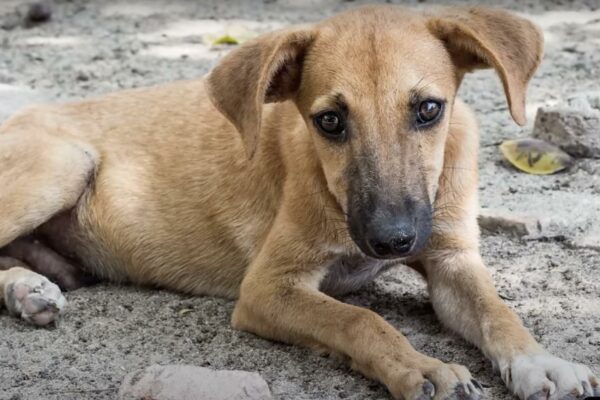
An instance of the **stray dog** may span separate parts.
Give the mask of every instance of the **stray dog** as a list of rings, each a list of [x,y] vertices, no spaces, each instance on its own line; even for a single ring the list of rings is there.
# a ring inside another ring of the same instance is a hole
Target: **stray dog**
[[[375,313],[331,298],[360,288],[382,271],[402,262],[420,271],[427,281],[432,305],[442,322],[479,347],[499,370],[506,385],[521,399],[572,399],[600,393],[599,381],[587,367],[562,360],[545,352],[498,296],[478,250],[477,148],[478,132],[472,111],[455,96],[464,74],[476,68],[494,68],[501,79],[513,119],[524,124],[526,86],[541,60],[543,38],[534,24],[503,10],[455,7],[419,12],[386,6],[374,6],[348,11],[317,24],[266,34],[231,51],[205,78],[147,89],[127,91],[71,104],[38,106],[15,115],[1,127],[0,152],[3,162],[0,174],[0,242],[5,270],[0,273],[0,289],[10,312],[39,325],[50,323],[66,303],[57,285],[67,289],[80,285],[76,264],[98,279],[157,286],[187,293],[238,298],[232,318],[232,326],[271,339],[318,348],[347,357],[354,368],[386,385],[395,399],[480,399],[484,391],[464,366],[444,363],[415,351],[406,338]]]

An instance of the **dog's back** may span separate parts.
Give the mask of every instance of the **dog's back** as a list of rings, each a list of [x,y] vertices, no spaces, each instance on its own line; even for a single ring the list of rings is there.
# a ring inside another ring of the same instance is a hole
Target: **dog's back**
[[[246,267],[264,238],[276,212],[284,171],[277,141],[267,142],[264,152],[269,154],[257,162],[248,160],[235,128],[216,111],[206,95],[203,80],[179,82],[147,89],[125,91],[75,103],[34,107],[15,116],[3,125],[0,132],[35,137],[40,131],[55,127],[60,137],[87,145],[96,151],[99,162],[90,184],[75,209],[65,210],[36,230],[58,250],[75,258],[91,273],[112,280],[159,286],[196,294],[208,294],[235,297]]]

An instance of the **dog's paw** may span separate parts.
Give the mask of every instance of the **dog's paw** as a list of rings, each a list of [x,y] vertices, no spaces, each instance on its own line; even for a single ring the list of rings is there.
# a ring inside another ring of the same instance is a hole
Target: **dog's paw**
[[[569,362],[548,354],[539,354],[537,355],[523,355],[515,357],[513,361],[501,368],[502,378],[511,391],[522,400],[569,400],[584,399],[589,396],[600,396],[600,383],[588,367],[583,365]]]
[[[5,283],[4,298],[7,308],[11,314],[20,317],[26,321],[39,326],[45,326],[56,320],[64,310],[66,305],[66,301],[58,286],[51,282],[43,276],[33,272],[24,270],[24,274],[19,274],[14,280]]]
[[[412,400],[480,400],[484,398],[483,387],[474,379],[466,368],[460,365],[439,363],[436,367],[420,371],[424,379],[422,382],[419,382],[416,389],[408,398]]]

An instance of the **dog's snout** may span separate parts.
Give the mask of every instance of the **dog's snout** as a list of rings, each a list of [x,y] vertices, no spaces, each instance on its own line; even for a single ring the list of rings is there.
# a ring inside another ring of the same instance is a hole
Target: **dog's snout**
[[[367,243],[374,256],[379,258],[400,257],[410,252],[415,244],[416,238],[416,232],[413,225],[405,223],[392,224],[388,229],[382,229],[381,226],[366,234]]]
[[[431,232],[432,222],[431,206],[428,200],[421,200],[406,196],[402,200],[393,202],[382,201],[374,196],[375,201],[363,205],[359,202],[351,203],[357,206],[350,209],[349,228],[351,236],[355,242],[366,255],[376,258],[385,259],[408,257],[417,253],[422,250],[428,239]]]

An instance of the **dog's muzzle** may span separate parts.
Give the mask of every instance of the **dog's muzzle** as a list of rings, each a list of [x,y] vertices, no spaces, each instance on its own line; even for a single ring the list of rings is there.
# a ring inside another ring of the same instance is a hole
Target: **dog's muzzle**
[[[405,199],[401,207],[394,205],[379,206],[370,212],[354,211],[350,210],[350,217],[348,223],[352,239],[367,256],[382,259],[389,259],[406,257],[414,255],[424,247],[431,233],[432,217],[430,202],[419,202]]]

